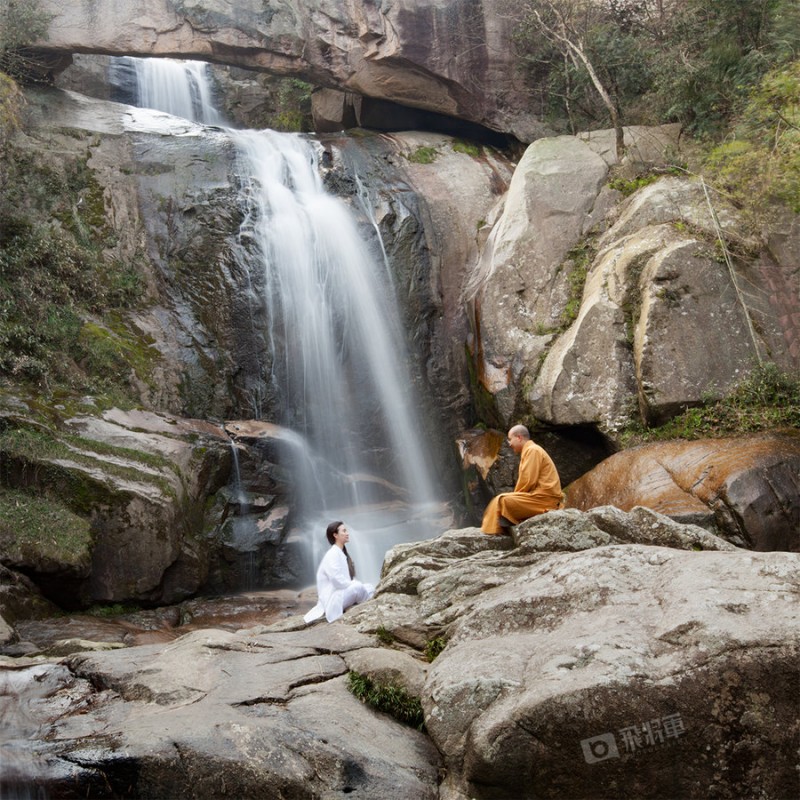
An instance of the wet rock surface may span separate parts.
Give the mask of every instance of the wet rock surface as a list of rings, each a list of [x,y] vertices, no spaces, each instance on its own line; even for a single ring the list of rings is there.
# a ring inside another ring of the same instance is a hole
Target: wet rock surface
[[[497,798],[647,796],[658,798],[759,797],[784,800],[795,786],[794,755],[800,740],[798,725],[798,554],[746,552],[697,526],[678,523],[649,509],[601,507],[584,513],[570,508],[528,520],[507,536],[487,537],[474,528],[452,530],[436,538],[391,549],[375,599],[349,610],[337,623],[305,626],[299,613],[314,597],[294,598],[298,605],[270,624],[236,629],[199,629],[175,639],[102,652],[83,652],[39,663],[28,658],[5,663],[0,676],[23,693],[30,768],[59,796],[217,797],[222,792],[242,797],[344,797]],[[363,706],[346,689],[349,670],[420,695],[428,735]],[[431,664],[423,656],[435,639],[439,654]]]
[[[230,469],[228,439],[221,428],[210,423],[141,411],[127,412],[113,409],[101,415],[78,414],[46,425],[36,419],[32,409],[20,405],[0,410],[0,429],[8,432],[2,446],[1,483],[10,489],[36,493],[68,511],[74,523],[68,536],[57,530],[29,530],[24,519],[0,524],[0,543],[4,565],[30,576],[44,596],[67,608],[81,608],[93,603],[136,601],[153,604],[174,602],[191,596],[206,582],[208,549],[199,538],[203,528],[206,499],[227,482]]]

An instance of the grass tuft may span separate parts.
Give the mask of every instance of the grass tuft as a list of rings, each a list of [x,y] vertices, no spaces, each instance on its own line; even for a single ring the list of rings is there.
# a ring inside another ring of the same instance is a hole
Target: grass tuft
[[[357,672],[349,672],[348,677],[348,689],[357,699],[378,711],[388,714],[403,723],[419,730],[424,730],[424,716],[419,698],[409,694],[407,690],[394,684],[384,684],[374,681],[367,676]]]
[[[630,426],[622,435],[621,440],[625,447],[650,442],[677,439],[693,440],[703,438],[713,438],[786,428],[800,428],[800,374],[793,374],[783,371],[773,362],[756,366],[725,398],[707,401],[704,405],[687,409],[663,425],[656,428],[645,428],[638,424]]]

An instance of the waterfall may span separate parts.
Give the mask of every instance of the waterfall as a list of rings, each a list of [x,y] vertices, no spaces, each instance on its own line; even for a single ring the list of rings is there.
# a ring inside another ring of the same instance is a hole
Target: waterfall
[[[283,399],[282,423],[303,436],[308,452],[294,464],[298,506],[306,512],[301,523],[315,526],[317,539],[326,519],[345,518],[354,534],[354,552],[361,549],[360,526],[369,524],[375,551],[368,554],[367,579],[376,579],[387,543],[374,529],[382,529],[386,538],[402,541],[426,536],[409,517],[409,510],[428,510],[437,497],[423,442],[410,378],[405,370],[406,354],[397,307],[383,268],[361,238],[349,206],[325,192],[318,170],[317,150],[301,136],[270,131],[231,131],[239,152],[240,174],[246,213],[241,232],[252,270],[256,263],[263,271],[264,297],[274,354],[271,378]]]
[[[109,81],[115,92],[115,99],[140,107],[162,111],[191,121],[209,125],[226,125],[225,121],[214,105],[208,66],[205,62],[159,58],[149,59],[130,57],[120,57],[111,59]]]
[[[280,424],[292,432],[287,454],[292,472],[294,526],[289,543],[301,549],[302,579],[310,580],[327,544],[323,533],[329,521],[343,518],[352,532],[349,548],[363,580],[377,582],[385,551],[396,543],[426,538],[443,530],[449,519],[440,502],[416,411],[415,396],[388,260],[360,177],[354,176],[360,191],[357,200],[372,232],[371,243],[361,238],[354,212],[344,201],[325,192],[319,170],[319,147],[307,137],[270,131],[228,131],[235,148],[244,216],[234,253],[250,283],[241,290],[251,296],[253,287],[263,287],[260,298],[269,327],[265,334],[273,354],[269,377],[273,396],[280,398]],[[161,83],[161,98],[210,96],[210,91],[191,88],[206,74],[182,61],[179,69],[165,59],[135,59],[139,104],[147,94],[140,85]],[[186,105],[170,106],[165,100],[161,110],[186,116]],[[190,85],[181,90],[165,86],[173,81]]]
[[[236,555],[239,588],[249,591],[259,588],[258,551],[265,538],[258,528],[257,522],[251,514],[249,497],[242,483],[238,447],[235,442],[231,440],[232,471],[231,490],[231,505],[233,514],[229,525],[231,545]]]

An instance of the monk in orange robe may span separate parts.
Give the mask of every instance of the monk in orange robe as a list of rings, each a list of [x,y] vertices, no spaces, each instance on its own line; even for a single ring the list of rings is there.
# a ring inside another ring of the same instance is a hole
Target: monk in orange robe
[[[518,479],[513,492],[499,494],[490,501],[484,513],[481,529],[485,534],[502,534],[512,524],[516,525],[526,519],[559,508],[562,504],[563,498],[559,475],[552,460],[543,448],[532,441],[528,430],[525,426],[518,425],[511,428],[508,433],[508,442],[514,452],[521,456]]]

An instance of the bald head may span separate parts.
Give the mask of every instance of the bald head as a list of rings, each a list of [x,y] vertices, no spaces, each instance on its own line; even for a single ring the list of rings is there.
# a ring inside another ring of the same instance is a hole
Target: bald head
[[[530,434],[528,429],[523,425],[519,424],[514,426],[509,430],[508,435],[510,438],[513,434],[515,436],[519,436],[526,440],[530,440]]]
[[[508,432],[508,444],[516,454],[519,454],[522,450],[526,442],[530,440],[530,434],[527,428],[522,425],[514,425]]]

